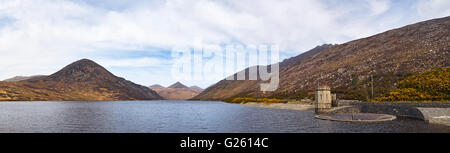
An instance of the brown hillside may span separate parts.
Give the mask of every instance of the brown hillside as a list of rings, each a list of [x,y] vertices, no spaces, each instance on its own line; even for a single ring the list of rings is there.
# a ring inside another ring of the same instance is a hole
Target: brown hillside
[[[36,75],[32,76],[15,76],[15,77],[3,80],[3,81],[8,82],[13,82],[26,81],[35,80],[39,80],[46,77],[45,75]]]
[[[165,88],[161,86],[156,86],[154,85],[149,87],[155,91],[165,99],[170,100],[185,100],[190,99],[197,95],[201,92],[204,91],[200,88],[195,86],[190,88],[179,82],[176,83],[172,85],[167,88]]]
[[[330,86],[339,93],[340,98],[364,99],[368,98],[369,76],[373,74],[374,78],[375,96],[379,95],[386,92],[395,86],[395,83],[404,78],[413,74],[417,74],[435,68],[449,66],[450,36],[450,17],[446,17],[427,21],[392,30],[366,38],[353,41],[340,45],[336,45],[297,61],[280,70],[280,85],[277,91],[273,92],[261,93],[259,87],[260,81],[229,81],[223,80],[210,87],[193,99],[212,100],[222,100],[234,97],[269,97],[299,99],[309,95],[307,93],[311,91],[320,84],[325,84]]]
[[[64,100],[134,100],[146,100],[163,99],[156,92],[150,89],[119,77],[117,77],[98,64],[88,59],[84,59],[73,63],[65,67],[61,70],[47,77],[36,79],[30,81],[12,82],[0,82],[0,100],[25,101],[30,101],[43,100],[41,101],[53,100],[57,101]]]

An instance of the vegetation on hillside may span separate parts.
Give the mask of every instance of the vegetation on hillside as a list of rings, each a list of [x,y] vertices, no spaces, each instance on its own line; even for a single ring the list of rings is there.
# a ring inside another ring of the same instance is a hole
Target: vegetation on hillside
[[[238,98],[234,98],[232,99],[226,100],[226,102],[235,103],[246,103],[250,102],[265,103],[285,103],[287,102],[279,99],[278,99],[261,98],[261,99],[256,98],[240,97],[236,97]]]
[[[398,83],[397,88],[392,90],[388,93],[380,97],[376,98],[376,101],[450,101],[450,67],[443,67],[424,72],[418,75],[414,75],[403,80]]]
[[[301,100],[312,96],[308,93],[315,90],[318,85],[327,85],[331,87],[333,92],[336,92],[339,99],[346,99],[367,101],[389,92],[396,87],[398,82],[412,75],[436,68],[449,66],[448,62],[449,56],[448,52],[450,36],[450,17],[447,17],[418,23],[392,30],[369,37],[334,46],[317,52],[311,52],[311,54],[301,54],[302,58],[293,58],[287,62],[280,63],[279,80],[279,86],[278,90],[271,92],[262,92],[259,84],[268,82],[261,80],[223,80],[213,85],[197,96],[193,99],[208,100],[220,100],[238,97],[291,99]],[[245,69],[247,79],[249,70]],[[373,77],[373,93],[372,90],[372,75]]]
[[[82,59],[67,66],[55,73],[49,76],[44,76],[37,79],[14,82],[8,82],[0,81],[0,101],[62,101],[87,101],[110,100],[147,100],[162,99],[162,97],[152,90],[148,88],[116,76],[111,73],[103,67],[93,61],[86,59]]]
[[[396,73],[398,74],[390,73],[372,73],[363,77],[353,77],[352,81],[351,86],[347,87],[332,88],[332,92],[337,93],[339,99],[357,100],[364,101],[369,101],[375,97],[379,97],[386,93],[390,92],[391,89],[395,88],[395,84],[404,79],[412,75],[413,74],[407,73]],[[370,77],[371,74],[373,77],[373,98],[372,95],[372,80]]]

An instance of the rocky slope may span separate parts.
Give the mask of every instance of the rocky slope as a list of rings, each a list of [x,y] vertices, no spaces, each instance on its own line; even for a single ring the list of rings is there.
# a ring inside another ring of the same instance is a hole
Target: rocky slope
[[[241,80],[235,81],[225,80],[221,80],[221,81],[209,87],[202,92],[198,95],[192,99],[205,100],[225,100],[229,98],[241,96],[242,97],[253,97],[258,98],[261,96],[254,96],[247,94],[253,91],[259,90],[259,84],[263,82],[259,81],[253,80]],[[318,46],[299,55],[285,60],[279,63],[280,72],[292,66],[297,62],[309,57],[313,56],[322,51],[334,46],[335,45],[324,44],[326,45]],[[245,72],[246,79],[248,79],[249,68],[239,72]],[[261,66],[256,66],[257,72],[259,72],[259,67]],[[234,74],[236,78],[237,74]]]
[[[27,101],[34,101],[38,100],[43,101],[52,100],[56,101],[79,100],[149,100],[163,99],[156,92],[146,87],[134,83],[114,75],[104,68],[91,60],[86,59],[82,59],[71,64],[65,67],[61,70],[49,76],[43,77],[38,79],[28,80],[17,82],[0,82],[0,100]]]
[[[349,99],[365,99],[369,98],[370,75],[373,75],[374,81],[375,96],[385,93],[390,89],[394,87],[396,82],[404,78],[413,74],[417,74],[434,68],[450,66],[449,54],[450,50],[450,17],[446,17],[410,25],[365,38],[349,42],[344,44],[331,46],[325,49],[309,55],[302,54],[303,58],[299,58],[286,64],[281,63],[280,74],[280,87],[274,92],[261,92],[259,88],[260,81],[229,81],[223,80],[208,88],[193,99],[209,100],[222,100],[234,97],[266,97],[299,99],[310,96],[312,91],[319,85],[329,85],[338,93],[338,97]]]

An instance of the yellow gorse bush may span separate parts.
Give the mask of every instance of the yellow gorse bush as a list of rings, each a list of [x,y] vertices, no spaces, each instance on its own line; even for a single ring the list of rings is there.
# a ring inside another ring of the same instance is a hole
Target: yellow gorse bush
[[[450,67],[443,67],[420,73],[422,74],[412,76],[405,79],[399,82],[396,89],[391,90],[390,92],[376,99],[378,101],[450,101]]]

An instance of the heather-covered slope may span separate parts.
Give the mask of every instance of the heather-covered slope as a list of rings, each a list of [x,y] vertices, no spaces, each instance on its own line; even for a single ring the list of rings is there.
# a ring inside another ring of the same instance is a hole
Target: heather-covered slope
[[[257,96],[250,96],[247,94],[254,91],[259,90],[259,85],[262,81],[250,80],[241,80],[235,81],[223,80],[206,89],[201,93],[197,96],[192,99],[207,100],[222,100],[237,96],[250,97],[259,97]],[[326,44],[327,45],[318,46],[310,50],[295,57],[290,58],[280,62],[280,67],[279,67],[281,71],[288,68],[293,65],[297,62],[317,54],[318,53],[333,46]],[[248,79],[249,67],[248,69],[243,70],[247,79]],[[255,66],[258,73],[259,71],[259,66]]]
[[[146,100],[163,99],[156,92],[150,89],[119,77],[117,77],[98,64],[88,59],[84,59],[73,63],[65,67],[61,70],[49,76],[38,79],[21,81],[19,82],[0,82],[0,100],[28,101],[43,100],[41,101],[52,100]]]
[[[267,97],[300,99],[306,97],[312,97],[309,93],[314,90],[317,86],[322,84],[331,86],[335,92],[337,90],[339,98],[354,99],[367,99],[369,95],[368,88],[370,84],[370,75],[373,75],[374,79],[375,96],[385,93],[392,89],[398,81],[407,77],[413,74],[417,74],[435,68],[450,66],[449,54],[450,50],[450,17],[446,17],[427,21],[392,30],[366,38],[353,41],[344,44],[332,46],[317,53],[301,59],[280,70],[280,85],[277,91],[262,93],[259,88],[260,81],[229,81],[223,80],[210,87],[193,99],[212,100],[222,100],[234,97]]]

